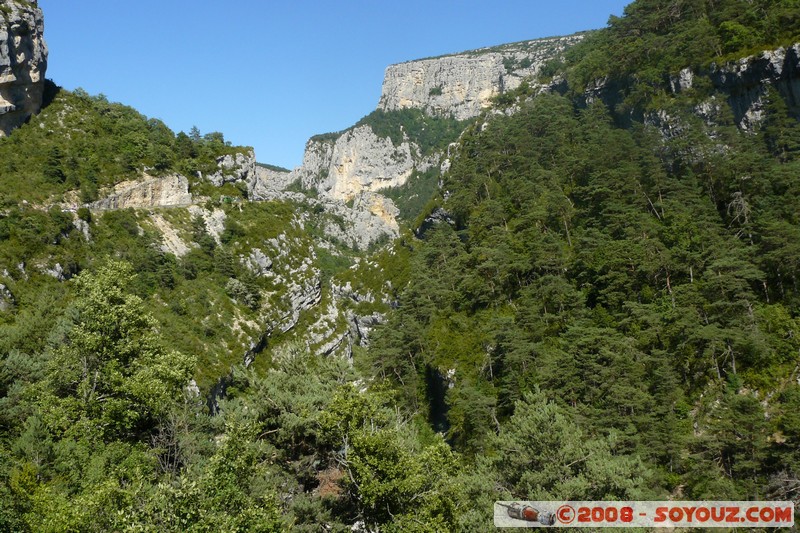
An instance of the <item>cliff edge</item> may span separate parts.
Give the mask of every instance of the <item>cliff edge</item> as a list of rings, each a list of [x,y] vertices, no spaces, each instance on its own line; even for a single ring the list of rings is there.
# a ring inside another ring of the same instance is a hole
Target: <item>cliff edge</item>
[[[450,115],[457,120],[465,120],[476,116],[491,103],[492,98],[509,90],[517,89],[524,79],[535,78],[549,61],[560,56],[568,48],[578,43],[585,37],[582,33],[568,36],[539,39],[428,59],[417,60],[389,66],[386,70],[378,108],[385,111],[413,108],[420,109],[431,115]]]
[[[3,17],[0,21],[0,136],[7,136],[12,130],[25,122],[31,115],[36,113],[41,109],[43,97],[48,52],[44,37],[44,21],[42,11],[38,6],[38,1],[0,0],[0,13]]]

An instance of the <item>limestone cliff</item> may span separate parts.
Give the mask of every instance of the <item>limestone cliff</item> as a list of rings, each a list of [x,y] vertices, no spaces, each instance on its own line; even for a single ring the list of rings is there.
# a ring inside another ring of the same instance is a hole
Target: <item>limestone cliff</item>
[[[260,198],[264,199],[271,198],[281,191],[283,191],[295,181],[295,177],[290,172],[286,171],[273,170],[262,166],[256,166],[256,179],[253,184],[253,188],[250,192],[250,198]]]
[[[409,108],[418,108],[435,115],[451,115],[459,121],[474,117],[490,105],[491,98],[506,91],[516,89],[524,79],[536,76],[547,62],[563,53],[566,49],[582,40],[582,33],[570,36],[542,39],[477,50],[459,54],[420,60],[389,66],[386,71],[380,100],[378,108],[387,111]]]
[[[36,1],[0,0],[0,77],[0,136],[5,136],[40,110],[42,104],[47,63],[47,48],[43,37],[44,29],[43,14]]]
[[[295,178],[300,180],[304,188],[317,190],[320,194],[349,202],[362,192],[367,191],[374,192],[384,188],[400,186],[407,180],[415,167],[415,160],[419,158],[417,147],[408,141],[407,137],[396,147],[389,137],[382,138],[376,135],[370,126],[364,125],[355,128],[344,133],[334,141],[317,141],[313,140],[308,143],[302,166],[295,171]]]
[[[724,105],[728,106],[737,125],[746,132],[755,132],[763,117],[769,90],[774,88],[796,115],[800,109],[800,42],[791,46],[774,49],[726,63],[713,63],[708,67],[698,70],[687,68],[666,80],[666,88],[676,95],[695,89],[695,98],[701,94],[706,96],[694,106],[694,112],[710,126],[715,124]],[[630,87],[625,85],[625,81],[601,79],[590,84],[584,95],[587,102],[600,99],[611,109],[618,108]],[[666,137],[675,137],[683,134],[687,126],[681,124],[664,109],[648,112],[641,116],[641,110],[627,106],[630,110],[629,120],[640,120],[660,128]]]
[[[761,121],[768,87],[774,87],[787,101],[791,108],[800,107],[800,42],[790,47],[768,51],[730,63],[719,66],[714,65],[709,74],[714,87],[728,96],[728,101],[731,106],[737,123],[745,130],[750,130]]]
[[[226,183],[231,183],[239,181],[244,182],[251,190],[256,180],[256,161],[254,152],[250,150],[245,153],[237,153],[233,155],[228,154],[217,159],[218,170],[214,173],[206,177],[212,184],[219,187]]]
[[[277,197],[291,184],[314,191],[320,201],[339,215],[346,210],[345,220],[355,221],[352,230],[364,234],[336,236],[348,242],[356,242],[363,246],[385,236],[396,236],[398,231],[397,217],[399,212],[392,201],[379,194],[382,190],[403,186],[415,172],[422,173],[447,163],[444,153],[421,148],[422,142],[413,133],[401,128],[402,136],[379,135],[369,122],[362,123],[337,134],[314,137],[307,143],[302,165],[289,174],[278,175],[262,174],[255,188],[256,197]],[[475,117],[490,104],[493,97],[519,86],[524,79],[531,79],[539,73],[547,62],[561,55],[566,49],[582,40],[583,35],[535,40],[394,65],[387,68],[378,110],[388,112],[410,109],[422,110],[428,117],[445,117],[462,121]]]
[[[128,181],[117,184],[112,190],[108,191],[104,198],[93,203],[89,207],[96,209],[115,209],[178,206],[185,206],[192,203],[192,196],[188,189],[189,184],[187,178],[178,174],[174,174],[161,178],[156,178],[145,175],[142,181]]]

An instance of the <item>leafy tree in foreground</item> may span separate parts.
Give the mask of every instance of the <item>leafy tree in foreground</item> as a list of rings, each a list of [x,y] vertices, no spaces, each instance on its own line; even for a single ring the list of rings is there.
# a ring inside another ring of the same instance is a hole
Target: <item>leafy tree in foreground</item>
[[[77,317],[65,343],[55,351],[50,364],[50,370],[44,385],[42,411],[48,426],[58,434],[92,439],[131,438],[147,434],[156,422],[182,394],[182,389],[191,377],[195,364],[193,358],[164,348],[160,343],[154,318],[147,312],[141,298],[126,292],[134,277],[131,266],[119,262],[110,262],[93,274],[87,272],[76,279],[78,291],[76,301]]]

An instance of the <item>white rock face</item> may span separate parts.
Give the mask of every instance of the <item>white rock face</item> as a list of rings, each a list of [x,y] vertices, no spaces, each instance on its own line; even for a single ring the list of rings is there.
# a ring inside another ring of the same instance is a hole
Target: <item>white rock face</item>
[[[378,108],[387,111],[410,108],[424,109],[430,115],[451,115],[459,121],[474,117],[491,104],[490,99],[505,91],[517,88],[525,78],[535,76],[548,61],[558,56],[567,48],[583,40],[583,35],[551,38],[512,44],[496,48],[478,50],[460,54],[415,61],[389,66],[386,71],[380,100]]]
[[[216,208],[209,211],[202,207],[195,205],[191,205],[188,210],[192,216],[199,216],[203,219],[207,232],[215,241],[218,245],[221,243],[220,236],[224,232],[227,216],[223,210]]]
[[[389,228],[395,237],[399,232],[399,226],[396,219],[399,215],[399,210],[391,199],[385,197],[379,194],[368,192],[361,192],[355,199],[353,207],[353,211],[358,212],[367,212],[383,222],[385,226]]]
[[[296,180],[295,176],[290,172],[282,172],[268,169],[260,166],[255,166],[256,178],[249,193],[250,199],[258,199],[271,198],[285,189]]]
[[[21,125],[32,115],[40,110],[43,97],[48,50],[43,37],[44,29],[43,14],[36,1],[23,2],[16,0],[4,0],[0,3],[8,12],[0,13],[0,137],[8,135],[13,129]]]
[[[300,180],[303,187],[310,188],[314,187],[316,183],[320,183],[326,181],[332,162],[333,154],[337,139],[327,139],[323,140],[312,138],[307,142],[301,166],[291,172],[292,181]]]
[[[275,284],[284,288],[285,294],[280,303],[280,317],[270,326],[270,330],[286,332],[294,328],[298,321],[301,313],[316,306],[321,301],[321,271],[314,266],[316,259],[316,254],[313,247],[309,247],[303,257],[289,252],[300,245],[284,234],[264,242],[268,252],[274,259],[264,275],[272,279]]]
[[[313,138],[307,142],[302,165],[287,175],[262,174],[254,187],[254,198],[280,198],[289,184],[299,182],[304,189],[317,191],[320,203],[331,213],[342,218],[348,227],[342,228],[330,223],[324,228],[327,234],[363,248],[385,236],[398,235],[397,209],[392,201],[380,195],[379,191],[404,185],[415,171],[424,172],[433,167],[442,165],[445,155],[440,153],[423,155],[418,145],[406,135],[397,146],[390,138],[377,136],[369,125],[361,125],[338,134]],[[568,47],[582,40],[583,34],[519,43],[453,55],[393,65],[387,68],[378,109],[386,111],[417,108],[432,116],[451,116],[460,121],[474,117],[490,104],[493,97],[505,91],[517,88],[525,78],[535,76],[548,61],[560,55]]]
[[[391,239],[399,236],[399,226],[396,219],[400,212],[391,200],[377,193],[365,192],[358,195],[351,207],[339,200],[325,199],[308,201],[313,205],[318,205],[335,218],[325,221],[322,227],[326,235],[357,249],[364,250],[368,249],[371,244],[387,238]]]
[[[323,228],[327,235],[364,250],[372,243],[386,237],[394,238],[400,233],[396,218],[400,212],[391,200],[377,193],[381,189],[403,185],[415,169],[426,170],[431,164],[420,159],[416,145],[406,140],[396,147],[389,138],[378,137],[369,126],[359,126],[334,139],[312,139],[307,144],[302,166],[287,174],[259,171],[252,199],[299,199],[323,207],[325,211],[341,219],[344,225],[328,222]],[[298,194],[283,192],[287,186],[298,181],[303,188],[317,190],[319,199],[305,198]]]
[[[246,266],[250,271],[259,276],[266,276],[271,268],[273,264],[272,260],[264,254],[262,250],[255,247],[247,257],[240,257],[240,262]]]
[[[349,341],[349,332],[343,319],[342,312],[335,300],[331,298],[324,307],[319,309],[316,320],[308,329],[305,340],[306,350],[324,356],[332,355],[341,347],[345,346],[343,356],[350,358],[352,351]]]
[[[4,312],[12,309],[16,302],[14,297],[10,290],[4,284],[0,284],[0,312]]]
[[[76,229],[82,233],[86,242],[92,242],[91,235],[90,226],[89,222],[81,219],[75,214],[73,217],[73,224]]]
[[[389,138],[378,137],[369,126],[365,125],[347,131],[332,143],[309,141],[302,166],[293,172],[295,180],[299,178],[304,188],[317,190],[320,194],[339,200],[350,201],[363,191],[376,191],[389,187],[396,187],[404,184],[410,176],[415,166],[415,155],[419,151],[406,140],[396,147]]]
[[[175,229],[164,217],[157,213],[151,213],[150,218],[155,227],[161,232],[162,238],[162,251],[174,254],[177,257],[182,257],[192,249],[183,241]]]
[[[682,69],[677,76],[672,76],[670,79],[671,90],[675,93],[684,92],[692,88],[694,80],[694,73],[690,68]]]
[[[399,226],[396,219],[400,212],[391,200],[375,192],[383,188],[403,185],[415,168],[428,169],[429,163],[417,160],[416,147],[406,141],[396,148],[388,138],[378,138],[369,126],[362,126],[344,134],[337,139],[319,140],[314,138],[308,142],[302,166],[289,173],[272,171],[260,167],[256,168],[257,178],[253,185],[250,198],[254,200],[280,200],[301,201],[323,209],[342,223],[327,221],[322,227],[327,235],[359,249],[366,249],[374,242],[387,237],[394,238],[399,234]],[[319,198],[309,198],[300,193],[286,191],[287,186],[297,182],[305,189],[317,190]]]
[[[176,206],[186,206],[192,204],[192,195],[188,191],[189,184],[187,178],[179,174],[173,174],[161,178],[157,178],[145,175],[143,180],[122,182],[114,186],[112,190],[107,193],[106,197],[89,205],[90,208],[103,210],[108,209],[142,208]]]
[[[250,190],[257,178],[257,170],[255,155],[251,149],[248,153],[237,153],[233,156],[229,154],[222,157],[218,158],[217,163],[219,170],[213,174],[206,177],[213,185],[220,187],[225,183],[230,183],[241,181],[247,184]]]
[[[61,264],[57,262],[54,266],[50,267],[44,265],[40,265],[40,271],[44,274],[48,275],[60,281],[64,281],[67,279],[65,275],[65,271]]]

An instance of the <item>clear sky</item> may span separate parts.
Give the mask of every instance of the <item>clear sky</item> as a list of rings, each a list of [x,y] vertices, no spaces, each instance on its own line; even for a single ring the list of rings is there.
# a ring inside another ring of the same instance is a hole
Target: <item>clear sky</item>
[[[45,15],[45,35],[50,51],[47,77],[69,90],[81,87],[91,94],[104,93],[110,100],[130,105],[149,117],[159,118],[176,132],[196,126],[203,132],[220,131],[234,144],[254,146],[258,161],[292,168],[300,164],[306,140],[313,135],[347,128],[376,107],[386,66],[395,63],[494,45],[605,27],[609,15],[621,15],[627,0],[405,0],[399,1],[371,0],[39,0]]]

